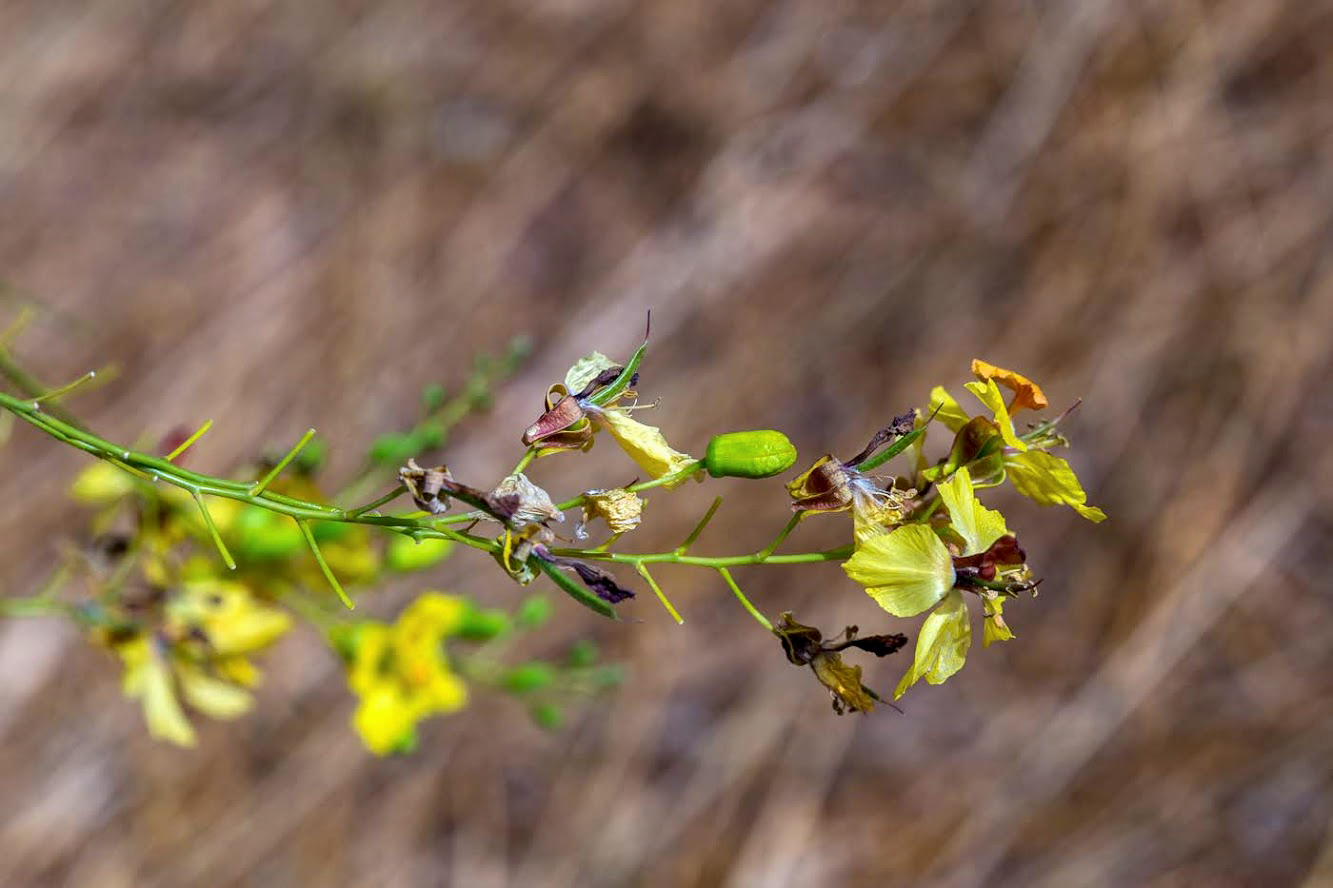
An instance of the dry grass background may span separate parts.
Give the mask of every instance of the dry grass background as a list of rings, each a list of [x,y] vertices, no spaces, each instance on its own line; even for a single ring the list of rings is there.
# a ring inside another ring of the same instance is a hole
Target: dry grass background
[[[510,465],[546,384],[591,347],[626,355],[652,307],[655,337],[643,384],[674,443],[696,451],[720,428],[783,426],[807,456],[858,449],[869,431],[943,381],[958,386],[973,355],[1029,371],[1060,402],[1086,398],[1071,424],[1075,464],[1111,521],[1099,527],[1017,502],[1011,517],[1046,578],[1040,600],[1012,608],[1019,642],[982,652],[949,684],[909,695],[905,715],[834,718],[824,693],[751,624],[710,577],[662,572],[688,620],[678,629],[647,599],[631,609],[642,622],[607,627],[566,606],[547,643],[592,633],[632,670],[629,683],[549,737],[501,699],[430,727],[415,758],[382,762],[362,754],[346,727],[350,704],[333,663],[308,633],[274,651],[258,714],[238,724],[208,726],[193,753],[153,745],[106,658],[56,622],[11,622],[0,629],[0,885],[894,886],[1309,886],[1333,884],[1333,604],[1329,586],[1333,341],[1333,9],[1326,0],[893,0],[889,2],[543,0],[539,2],[7,2],[0,6],[0,273],[51,310],[24,339],[22,355],[47,380],[115,361],[122,378],[77,404],[95,428],[120,441],[213,416],[196,464],[223,469],[318,426],[343,477],[374,434],[410,421],[423,383],[461,381],[471,355],[527,330],[539,349],[489,415],[469,422],[443,455],[461,477],[491,480]],[[22,593],[79,525],[61,490],[84,458],[21,429],[2,450],[4,594]],[[768,612],[789,608],[822,625],[886,623],[834,566],[743,575]],[[632,473],[617,451],[544,461],[535,475],[559,493]],[[758,545],[783,519],[779,492],[761,488],[755,511],[724,507],[713,546]],[[675,541],[706,502],[710,490],[655,498],[644,544]],[[437,582],[504,603],[520,593],[466,555],[443,566]],[[831,518],[801,531],[815,545],[847,532]],[[874,683],[892,686],[902,662],[869,666]]]

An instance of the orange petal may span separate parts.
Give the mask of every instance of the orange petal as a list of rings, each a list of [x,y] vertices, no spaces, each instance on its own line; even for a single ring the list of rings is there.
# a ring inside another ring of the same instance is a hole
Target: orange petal
[[[1014,392],[1014,397],[1009,406],[1010,413],[1025,407],[1036,410],[1041,410],[1049,406],[1049,402],[1039,386],[1019,373],[996,366],[975,358],[971,364],[971,372],[982,381],[993,379],[999,384]]]

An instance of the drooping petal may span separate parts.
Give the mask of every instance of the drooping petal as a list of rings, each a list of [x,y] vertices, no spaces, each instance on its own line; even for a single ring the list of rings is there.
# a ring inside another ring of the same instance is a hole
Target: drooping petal
[[[209,675],[197,665],[178,661],[175,670],[184,698],[197,710],[213,718],[222,719],[233,719],[249,711],[253,701],[250,693],[238,686]]]
[[[925,417],[932,417],[943,424],[955,433],[967,423],[970,417],[948,391],[940,386],[935,386],[931,392],[929,405],[925,413]]]
[[[993,379],[988,379],[983,382],[969,382],[964,385],[972,393],[993,413],[995,422],[1007,446],[1020,451],[1027,451],[1028,445],[1018,438],[1013,422],[1003,397]]]
[[[938,602],[953,586],[955,574],[949,551],[929,527],[922,525],[905,525],[885,534],[874,536],[858,546],[857,550],[843,566],[850,578],[864,586],[880,606],[895,616],[908,617],[922,612]]]
[[[924,621],[917,639],[912,666],[903,677],[893,694],[896,700],[913,684],[923,678],[930,684],[941,684],[963,666],[971,640],[971,629],[961,592],[954,589]]]
[[[841,715],[844,711],[861,712],[869,712],[873,710],[874,702],[861,682],[862,667],[858,666],[851,666],[843,662],[840,654],[824,651],[819,653],[812,659],[810,665],[819,681],[832,693],[834,710]]]
[[[696,461],[693,457],[675,450],[666,441],[659,428],[641,423],[633,419],[624,409],[609,408],[596,413],[598,420],[616,440],[623,450],[646,472],[655,479],[680,471]],[[672,487],[681,482],[677,481],[665,486]]]
[[[1014,371],[1005,369],[975,358],[971,365],[971,372],[984,382],[992,379],[1012,391],[1014,395],[1009,406],[1011,413],[1024,408],[1040,410],[1049,406],[1048,400],[1038,385],[1024,376]]]
[[[1101,509],[1086,505],[1087,496],[1074,472],[1066,460],[1042,451],[1006,455],[1005,462],[1009,477],[1017,491],[1043,505],[1068,505],[1085,518],[1098,524],[1107,517]]]
[[[938,486],[940,496],[950,514],[951,525],[965,541],[966,547],[962,554],[970,555],[986,551],[994,542],[1008,533],[1003,516],[997,511],[986,508],[976,499],[970,472],[965,466]]]
[[[169,666],[153,641],[145,637],[138,637],[119,646],[117,652],[126,667],[122,681],[122,691],[127,697],[140,700],[149,732],[153,737],[182,746],[194,746],[195,733],[176,696]]]

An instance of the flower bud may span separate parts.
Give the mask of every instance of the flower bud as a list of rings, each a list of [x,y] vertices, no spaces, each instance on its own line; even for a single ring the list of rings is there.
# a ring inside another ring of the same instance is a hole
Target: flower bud
[[[793,465],[797,457],[796,448],[783,433],[773,430],[757,430],[716,435],[709,443],[704,461],[706,469],[713,477],[739,477],[756,479],[768,477],[785,471]]]

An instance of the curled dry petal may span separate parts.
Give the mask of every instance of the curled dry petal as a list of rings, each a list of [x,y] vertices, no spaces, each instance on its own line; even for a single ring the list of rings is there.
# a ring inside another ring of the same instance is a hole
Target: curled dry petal
[[[547,492],[533,483],[522,473],[517,473],[504,478],[491,493],[490,498],[492,502],[503,505],[503,511],[510,516],[510,524],[516,528],[521,528],[533,524],[544,524],[549,520],[564,521],[564,515],[555,505]]]
[[[1024,376],[1014,371],[1008,370],[975,358],[971,365],[971,372],[981,381],[993,380],[1013,392],[1014,396],[1007,408],[1011,413],[1024,408],[1040,410],[1049,406],[1048,400],[1039,386]]]
[[[441,492],[453,479],[446,465],[423,470],[414,460],[409,459],[406,467],[399,469],[399,480],[408,491],[419,508],[432,514],[441,514],[449,509],[449,501],[447,496],[441,496]]]
[[[593,490],[585,492],[583,511],[585,524],[598,517],[603,519],[612,532],[620,534],[633,530],[640,524],[644,501],[635,493],[622,488],[601,490]]]

